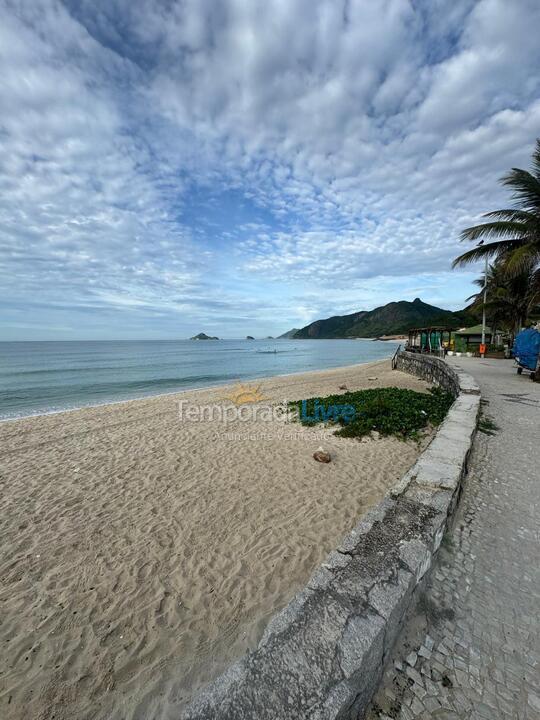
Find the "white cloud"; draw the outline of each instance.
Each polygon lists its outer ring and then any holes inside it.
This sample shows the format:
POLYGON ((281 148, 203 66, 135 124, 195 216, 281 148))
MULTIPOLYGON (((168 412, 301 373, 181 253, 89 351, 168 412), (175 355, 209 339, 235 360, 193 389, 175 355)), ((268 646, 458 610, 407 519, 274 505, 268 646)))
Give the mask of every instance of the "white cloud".
MULTIPOLYGON (((446 269, 458 250, 458 231, 484 211, 507 201, 495 180, 512 165, 526 165, 535 137, 540 134, 539 46, 531 29, 540 24, 540 7, 535 0, 432 1, 296 0, 261 2, 198 0, 148 3, 39 0, 16 5, 1 2, 0 169, 0 275, 11 322, 20 322, 37 296, 44 325, 75 327, 66 305, 107 316, 101 327, 111 333, 140 327, 144 313, 162 314, 164 334, 211 317, 234 329, 248 316, 264 330, 265 309, 278 288, 285 299, 275 306, 285 326, 306 320, 306 313, 322 311, 324 304, 304 301, 313 282, 327 283, 326 301, 355 309, 375 304, 385 286, 390 300, 407 291, 409 277, 436 273, 446 269), (358 289, 374 280, 371 303, 358 289)), ((445 297, 455 302, 451 287, 445 297)))

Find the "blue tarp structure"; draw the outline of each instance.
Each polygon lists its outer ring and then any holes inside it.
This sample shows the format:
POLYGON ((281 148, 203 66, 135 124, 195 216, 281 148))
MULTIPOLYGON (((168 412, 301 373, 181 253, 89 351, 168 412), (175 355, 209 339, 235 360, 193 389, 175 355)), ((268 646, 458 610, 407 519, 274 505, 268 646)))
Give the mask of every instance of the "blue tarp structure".
POLYGON ((535 371, 540 351, 540 333, 532 327, 521 332, 516 336, 513 349, 515 358, 520 365, 530 370, 535 371))

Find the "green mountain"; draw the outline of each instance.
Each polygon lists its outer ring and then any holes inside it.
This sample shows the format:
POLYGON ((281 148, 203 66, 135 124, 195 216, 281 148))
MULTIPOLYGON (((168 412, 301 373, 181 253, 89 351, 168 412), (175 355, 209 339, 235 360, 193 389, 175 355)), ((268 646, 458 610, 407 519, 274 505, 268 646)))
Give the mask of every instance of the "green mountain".
POLYGON ((296 333, 298 333, 300 329, 294 328, 290 330, 280 335, 279 335, 277 339, 290 339, 295 337, 296 333))
POLYGON ((446 310, 427 304, 417 298, 412 302, 405 301, 393 302, 370 311, 364 311, 342 316, 336 316, 326 319, 313 322, 295 333, 294 339, 319 338, 335 338, 376 337, 384 335, 405 334, 410 328, 441 325, 451 328, 458 328, 476 321, 475 317, 467 309, 455 312, 446 310))

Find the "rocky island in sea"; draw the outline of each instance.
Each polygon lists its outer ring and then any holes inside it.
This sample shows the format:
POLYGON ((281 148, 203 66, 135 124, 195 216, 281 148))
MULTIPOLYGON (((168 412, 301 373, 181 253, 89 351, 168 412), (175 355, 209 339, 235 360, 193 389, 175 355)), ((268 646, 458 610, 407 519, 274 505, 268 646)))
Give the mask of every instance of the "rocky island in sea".
POLYGON ((192 340, 218 340, 220 339, 216 336, 209 336, 202 332, 190 338, 192 340))

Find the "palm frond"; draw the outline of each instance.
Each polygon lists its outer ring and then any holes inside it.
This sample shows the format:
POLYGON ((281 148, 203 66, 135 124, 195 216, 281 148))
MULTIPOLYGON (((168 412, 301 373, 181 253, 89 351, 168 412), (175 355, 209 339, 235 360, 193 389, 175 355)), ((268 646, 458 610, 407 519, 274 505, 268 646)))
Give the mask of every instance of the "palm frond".
POLYGON ((518 238, 527 236, 527 224, 522 222, 500 221, 485 223, 475 226, 470 227, 462 231, 461 236, 461 240, 466 240, 475 241, 481 239, 495 237, 499 238, 512 237, 518 238))
POLYGON ((540 180, 529 172, 518 168, 513 168, 510 172, 502 178, 501 183, 512 189, 514 198, 522 210, 540 212, 540 180))
POLYGON ((515 208, 507 208, 486 213, 481 217, 490 218, 495 218, 506 221, 523 223, 534 226, 540 226, 540 217, 535 214, 528 211, 515 208))
POLYGON ((540 182, 540 138, 537 138, 536 141, 535 149, 532 156, 532 169, 535 176, 540 182))
POLYGON ((476 247, 466 252, 459 256, 453 261, 452 266, 454 268, 458 266, 469 264, 488 257, 495 257, 513 251, 522 246, 522 240, 514 238, 513 239, 490 243, 486 245, 476 247))
POLYGON ((511 276, 518 276, 521 274, 531 272, 531 267, 540 261, 540 247, 536 247, 532 244, 527 244, 515 249, 504 261, 504 271, 511 276))
POLYGON ((472 241, 495 238, 519 238, 525 241, 530 231, 528 224, 521 222, 511 222, 507 220, 499 220, 494 222, 484 223, 480 225, 475 225, 462 231, 461 236, 461 240, 470 240, 472 241))

